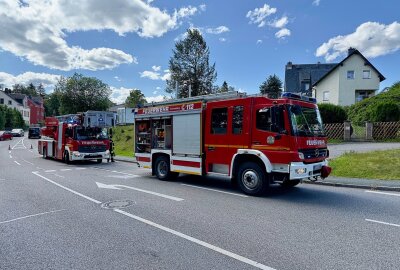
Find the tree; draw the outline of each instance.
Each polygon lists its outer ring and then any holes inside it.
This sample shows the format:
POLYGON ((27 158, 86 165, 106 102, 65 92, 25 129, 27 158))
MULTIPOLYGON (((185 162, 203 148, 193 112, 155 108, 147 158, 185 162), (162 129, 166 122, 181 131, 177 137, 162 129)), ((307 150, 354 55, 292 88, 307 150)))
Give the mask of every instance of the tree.
POLYGON ((13 119, 13 128, 25 128, 25 120, 24 122, 23 117, 20 111, 18 111, 15 107, 12 111, 13 119))
POLYGON ((111 102, 108 97, 111 93, 109 86, 98 79, 93 77, 85 77, 81 74, 75 73, 72 77, 67 78, 61 77, 55 87, 55 91, 60 91, 60 114, 70 114, 80 112, 84 112, 88 110, 107 110, 111 106, 111 102))
POLYGON ((40 83, 36 89, 37 94, 38 96, 43 97, 46 95, 45 90, 45 89, 42 83, 40 83))
POLYGON ((0 105, 0 130, 4 130, 6 121, 5 114, 5 112, 7 108, 5 105, 0 105))
POLYGON ((127 97, 125 101, 125 105, 128 107, 137 107, 138 105, 142 105, 146 103, 148 103, 147 102, 143 93, 138 89, 132 89, 134 90, 130 90, 129 96, 127 97))
POLYGON ((264 95, 268 95, 268 97, 273 98, 278 98, 280 95, 282 91, 282 82, 279 78, 279 77, 274 74, 269 76, 266 81, 263 82, 260 86, 260 93, 264 95))
POLYGON ((215 70, 215 63, 210 66, 209 63, 209 49, 199 30, 195 29, 188 29, 186 38, 176 43, 173 51, 173 55, 169 61, 169 68, 171 75, 171 79, 167 81, 166 93, 172 93, 176 91, 176 86, 178 86, 179 98, 189 96, 189 88, 191 88, 191 96, 197 96, 211 93, 213 88, 213 84, 216 80, 217 74, 215 70))
POLYGON ((229 89, 228 85, 226 81, 224 81, 221 87, 220 87, 218 92, 222 93, 230 91, 229 90, 229 89))
POLYGON ((46 116, 53 116, 60 115, 61 97, 62 94, 60 90, 59 89, 55 89, 52 93, 45 96, 44 101, 45 112, 46 116))

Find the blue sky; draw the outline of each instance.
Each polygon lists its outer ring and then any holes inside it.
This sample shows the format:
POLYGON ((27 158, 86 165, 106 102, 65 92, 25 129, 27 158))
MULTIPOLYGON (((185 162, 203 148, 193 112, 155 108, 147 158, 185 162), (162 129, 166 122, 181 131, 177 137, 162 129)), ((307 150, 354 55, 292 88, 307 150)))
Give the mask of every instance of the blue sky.
POLYGON ((226 0, 180 1, 155 0, 151 1, 127 0, 88 0, 82 1, 56 0, 52 1, 32 0, 19 1, 11 0, 0 0, 0 84, 7 86, 17 83, 44 83, 49 93, 59 76, 70 76, 75 72, 99 78, 113 89, 112 100, 118 103, 123 102, 131 89, 138 88, 151 100, 159 100, 165 93, 165 79, 169 77, 168 64, 175 42, 181 38, 188 28, 198 28, 202 33, 210 49, 211 64, 215 62, 218 75, 216 84, 220 85, 225 81, 236 89, 251 93, 257 93, 260 85, 268 75, 277 74, 283 81, 285 64, 289 61, 299 64, 322 62, 339 62, 345 57, 348 46, 358 48, 387 79, 381 83, 381 89, 400 80, 399 66, 400 60, 400 26, 399 17, 400 3, 394 0, 376 1, 312 0, 272 1, 230 1, 226 0))

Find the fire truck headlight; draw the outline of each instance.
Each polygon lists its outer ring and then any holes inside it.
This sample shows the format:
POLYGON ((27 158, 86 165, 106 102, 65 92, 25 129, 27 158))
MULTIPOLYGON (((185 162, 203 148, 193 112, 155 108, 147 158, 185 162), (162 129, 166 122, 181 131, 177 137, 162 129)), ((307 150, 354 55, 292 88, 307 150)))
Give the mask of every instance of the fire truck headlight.
POLYGON ((299 158, 303 160, 304 158, 304 154, 300 152, 298 154, 299 158))
POLYGON ((298 168, 300 169, 295 169, 295 173, 298 174, 303 174, 307 172, 307 169, 305 168, 298 168))

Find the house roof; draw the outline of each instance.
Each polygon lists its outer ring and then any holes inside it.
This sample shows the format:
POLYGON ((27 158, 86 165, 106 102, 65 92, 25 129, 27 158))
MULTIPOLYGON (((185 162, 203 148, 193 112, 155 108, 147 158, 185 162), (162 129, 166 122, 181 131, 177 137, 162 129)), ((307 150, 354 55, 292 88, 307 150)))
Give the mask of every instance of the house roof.
POLYGON ((379 76, 380 81, 382 81, 386 79, 362 54, 356 49, 350 48, 349 50, 350 52, 347 57, 343 59, 340 63, 338 63, 330 70, 325 74, 317 81, 311 86, 315 86, 327 77, 331 73, 339 67, 342 66, 345 61, 354 55, 358 55, 365 61, 365 65, 367 65, 369 66, 378 73, 378 78, 379 76))
POLYGON ((315 64, 293 64, 290 62, 286 65, 285 72, 285 92, 302 92, 301 85, 302 81, 308 81, 312 86, 316 82, 333 68, 337 65, 337 63, 323 64, 319 63, 315 64))
POLYGON ((13 99, 21 105, 23 105, 23 101, 26 95, 19 93, 9 93, 11 94, 6 94, 13 99))

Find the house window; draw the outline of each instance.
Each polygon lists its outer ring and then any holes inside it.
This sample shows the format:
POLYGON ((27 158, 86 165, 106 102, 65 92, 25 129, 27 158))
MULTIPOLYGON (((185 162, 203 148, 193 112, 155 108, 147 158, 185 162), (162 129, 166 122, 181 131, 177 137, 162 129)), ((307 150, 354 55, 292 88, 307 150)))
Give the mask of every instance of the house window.
POLYGON ((2 98, 0 98, 0 104, 4 104, 4 99, 2 98))
POLYGON ((355 93, 355 102, 359 102, 367 98, 374 96, 375 91, 373 90, 356 90, 355 93))
POLYGON ((232 133, 235 134, 242 134, 243 124, 243 106, 235 106, 233 109, 232 129, 232 133))
POLYGON ((354 79, 355 75, 355 74, 354 70, 350 70, 348 71, 347 72, 347 79, 354 79))
POLYGON ((12 101, 10 100, 8 100, 8 105, 12 105, 12 101))
POLYGON ((324 91, 323 94, 323 101, 329 101, 330 93, 329 91, 324 91))
POLYGON ((227 108, 217 108, 212 110, 211 123, 211 134, 226 134, 227 132, 227 125, 228 117, 227 108))
POLYGON ((371 71, 369 70, 363 70, 363 79, 370 79, 371 77, 371 71))

